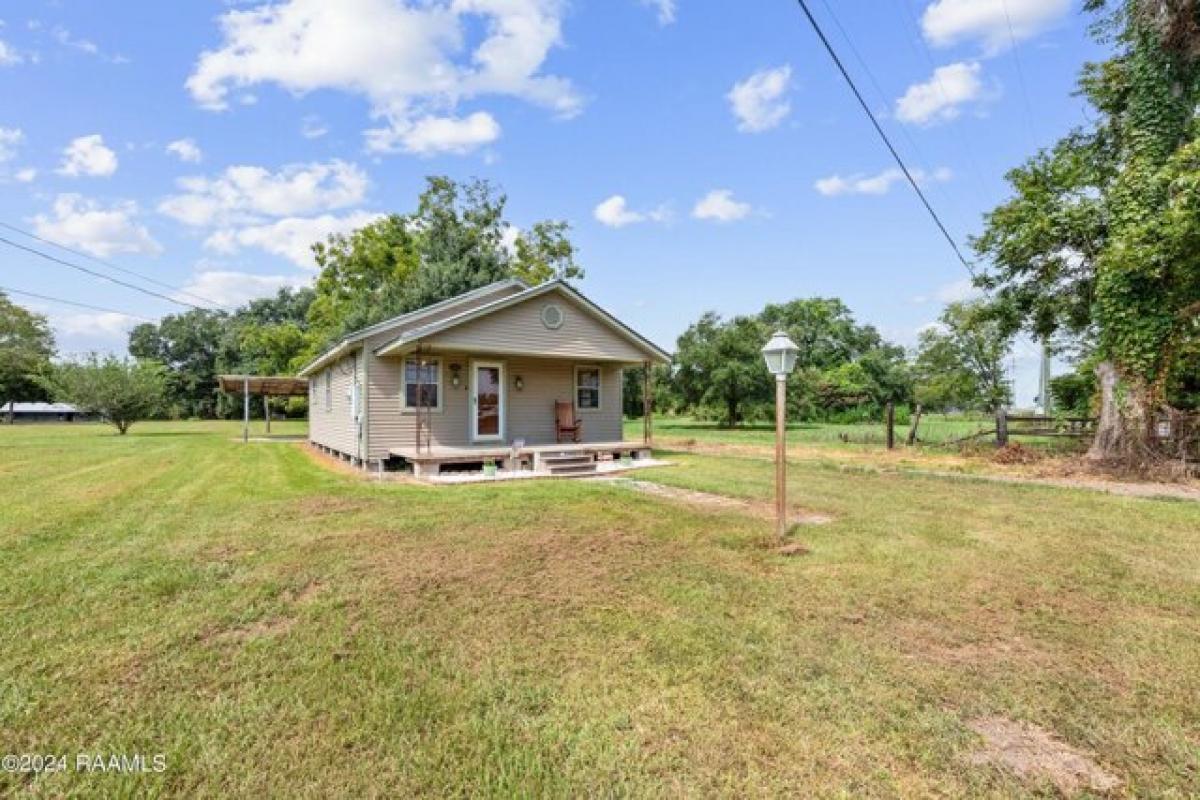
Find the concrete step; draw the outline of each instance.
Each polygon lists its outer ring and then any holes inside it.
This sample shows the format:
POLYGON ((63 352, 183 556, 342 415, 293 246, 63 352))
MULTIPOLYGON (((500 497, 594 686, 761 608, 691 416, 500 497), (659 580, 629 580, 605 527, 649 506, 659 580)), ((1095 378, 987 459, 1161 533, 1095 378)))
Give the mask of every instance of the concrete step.
POLYGON ((594 457, 590 454, 544 454, 540 457, 545 464, 559 464, 590 463, 594 463, 594 457))
POLYGON ((577 475, 594 474, 596 471, 596 462, 590 462, 574 464, 547 464, 547 469, 551 475, 577 475))

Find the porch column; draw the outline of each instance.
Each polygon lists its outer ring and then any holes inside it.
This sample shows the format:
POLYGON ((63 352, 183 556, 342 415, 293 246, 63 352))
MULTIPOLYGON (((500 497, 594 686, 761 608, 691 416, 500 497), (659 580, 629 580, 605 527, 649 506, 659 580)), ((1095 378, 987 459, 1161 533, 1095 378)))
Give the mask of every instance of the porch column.
POLYGON ((264 393, 263 398, 264 409, 265 427, 266 434, 269 436, 271 431, 271 412, 269 395, 265 394, 264 393))

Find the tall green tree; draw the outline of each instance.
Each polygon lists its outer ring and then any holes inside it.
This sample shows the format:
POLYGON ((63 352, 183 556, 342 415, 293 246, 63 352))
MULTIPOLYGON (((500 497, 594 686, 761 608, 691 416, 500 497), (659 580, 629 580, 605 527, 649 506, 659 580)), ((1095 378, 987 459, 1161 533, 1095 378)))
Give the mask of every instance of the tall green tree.
POLYGON ((152 417, 160 411, 166 399, 168 380, 166 369, 162 365, 152 361, 121 359, 111 355, 101 356, 94 353, 80 359, 56 365, 39 381, 56 401, 70 403, 86 413, 96 414, 115 427, 120 435, 124 435, 135 422, 152 417))
POLYGON ((916 387, 916 399, 928 410, 955 410, 978 409, 993 411, 1012 402, 1012 392, 1004 370, 1004 361, 1011 351, 1012 336, 981 301, 950 303, 940 316, 938 324, 921 331, 913 369, 916 387))
POLYGON ((218 416, 218 389, 216 383, 219 362, 224 360, 221 355, 231 344, 228 339, 230 315, 223 312, 194 309, 181 314, 164 316, 158 323, 143 323, 131 329, 128 347, 130 354, 136 358, 161 364, 168 370, 167 409, 173 416, 211 418, 218 416))
POLYGON ((763 364, 760 352, 769 335, 759 319, 740 315, 725 322, 714 312, 708 312, 680 336, 677 342, 675 384, 684 404, 693 409, 713 409, 722 425, 733 426, 747 418, 750 406, 763 403, 770 393, 773 380, 763 364))
POLYGON ((507 197, 488 181, 458 182, 443 176, 431 176, 412 213, 390 215, 347 235, 334 235, 313 247, 320 271, 310 315, 314 336, 314 351, 349 332, 508 277, 516 277, 533 284, 551 280, 583 277, 565 221, 541 221, 520 232, 505 219, 507 197))
POLYGON ((0 408, 7 416, 8 422, 12 422, 12 403, 19 401, 37 401, 45 398, 45 391, 34 377, 48 370, 54 351, 54 339, 45 316, 34 313, 10 301, 4 293, 0 291, 0 408))
POLYGON ((1102 400, 1101 423, 1090 454, 1093 458, 1139 458, 1153 448, 1151 429, 1155 409, 1166 400, 1186 354, 1200 335, 1200 213, 1200 147, 1196 119, 1200 96, 1200 8, 1193 0, 1088 0, 1085 7, 1101 15, 1097 31, 1116 47, 1112 59, 1086 67, 1080 81, 1081 93, 1095 109, 1096 123, 1076 131, 1008 176, 1015 196, 990 214, 975 249, 993 263, 983 283, 997 289, 999 317, 1043 336, 1060 331, 1091 335, 1102 360, 1097 369, 1102 400))

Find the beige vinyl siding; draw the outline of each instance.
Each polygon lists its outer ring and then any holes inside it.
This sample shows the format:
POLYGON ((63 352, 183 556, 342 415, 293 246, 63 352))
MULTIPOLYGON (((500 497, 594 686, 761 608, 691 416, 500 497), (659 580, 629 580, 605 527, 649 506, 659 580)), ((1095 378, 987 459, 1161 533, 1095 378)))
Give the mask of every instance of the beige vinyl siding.
MULTIPOLYGON (((571 359, 549 359, 488 354, 478 354, 474 360, 499 361, 505 366, 505 443, 521 437, 530 445, 555 443, 554 401, 572 399, 574 390, 574 367, 582 362, 571 359), (524 389, 520 392, 513 386, 518 375, 523 379, 524 389)), ((386 458, 392 448, 411 448, 415 442, 415 413, 401 410, 402 357, 375 357, 368 348, 369 460, 386 458)), ((442 383, 442 411, 430 414, 433 446, 462 447, 471 446, 470 374, 472 355, 462 352, 440 352, 442 383), (450 364, 460 364, 460 386, 456 389, 451 386, 450 364)), ((600 410, 582 412, 584 442, 620 441, 622 437, 621 412, 622 366, 613 364, 599 364, 602 374, 602 397, 600 410)))
POLYGON ((312 442, 326 446, 347 455, 357 457, 359 453, 358 440, 358 426, 352 417, 350 397, 355 378, 354 371, 356 362, 361 383, 362 358, 356 353, 339 360, 328 368, 331 375, 331 403, 327 408, 326 401, 325 378, 326 370, 319 371, 312 377, 317 382, 316 402, 309 412, 309 438, 312 442))
POLYGON ((551 292, 494 312, 423 339, 424 343, 437 349, 466 352, 572 358, 584 361, 589 359, 630 363, 640 363, 646 359, 646 354, 608 325, 580 307, 563 292, 551 292), (562 325, 555 329, 548 329, 541 321, 542 308, 551 303, 558 305, 564 313, 562 325))

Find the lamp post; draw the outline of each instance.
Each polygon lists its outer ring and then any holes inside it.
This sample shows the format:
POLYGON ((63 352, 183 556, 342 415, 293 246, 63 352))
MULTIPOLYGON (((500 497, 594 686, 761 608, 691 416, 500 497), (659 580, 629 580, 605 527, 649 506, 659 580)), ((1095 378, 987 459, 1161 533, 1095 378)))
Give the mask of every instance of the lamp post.
POLYGON ((776 520, 777 536, 781 540, 785 537, 787 529, 786 481, 786 379, 795 366, 799 349, 784 331, 776 331, 762 350, 768 369, 776 378, 776 520))

